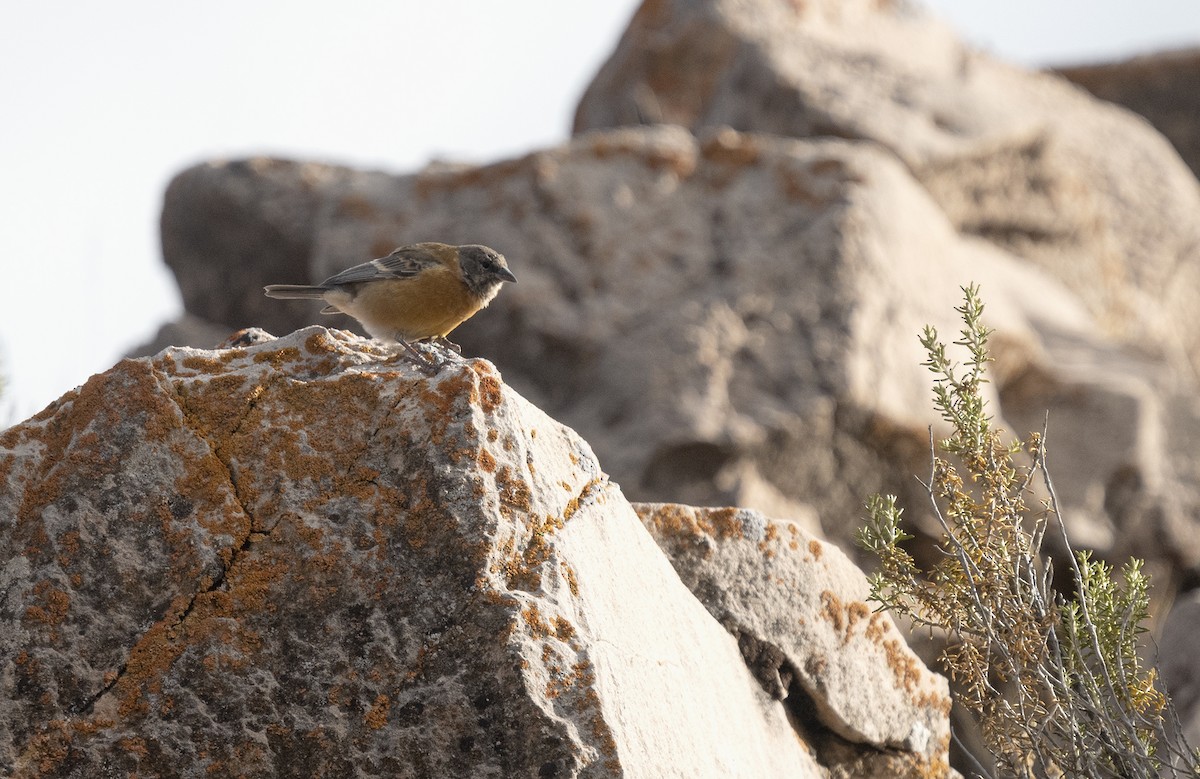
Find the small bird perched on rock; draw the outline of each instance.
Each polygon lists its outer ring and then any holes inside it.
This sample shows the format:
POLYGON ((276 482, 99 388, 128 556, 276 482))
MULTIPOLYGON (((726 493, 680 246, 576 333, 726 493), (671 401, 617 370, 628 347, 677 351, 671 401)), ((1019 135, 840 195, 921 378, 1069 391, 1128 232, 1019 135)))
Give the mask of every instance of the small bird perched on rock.
POLYGON ((496 295, 504 282, 517 282, 503 255, 490 248, 480 245, 453 246, 432 241, 399 247, 386 256, 350 268, 316 285, 268 285, 263 289, 267 297, 286 299, 320 299, 329 304, 320 313, 331 314, 341 312, 354 317, 371 336, 384 341, 397 343, 424 368, 431 364, 411 344, 417 341, 434 340, 457 351, 458 347, 445 339, 449 333, 489 303, 496 295))

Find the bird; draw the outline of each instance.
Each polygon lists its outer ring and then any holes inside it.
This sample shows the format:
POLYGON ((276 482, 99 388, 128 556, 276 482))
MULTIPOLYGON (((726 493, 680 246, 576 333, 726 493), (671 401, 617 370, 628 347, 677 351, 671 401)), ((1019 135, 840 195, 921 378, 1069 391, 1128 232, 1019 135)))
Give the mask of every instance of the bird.
POLYGON ((460 352, 459 347, 445 339, 453 330, 491 302, 505 282, 517 282, 504 256, 492 248, 477 244, 456 246, 437 242, 424 242, 398 247, 387 255, 349 268, 316 285, 275 284, 264 287, 265 296, 280 299, 319 299, 327 302, 322 314, 345 313, 357 320, 371 336, 381 341, 398 344, 424 368, 431 362, 412 345, 417 342, 431 341, 460 352))

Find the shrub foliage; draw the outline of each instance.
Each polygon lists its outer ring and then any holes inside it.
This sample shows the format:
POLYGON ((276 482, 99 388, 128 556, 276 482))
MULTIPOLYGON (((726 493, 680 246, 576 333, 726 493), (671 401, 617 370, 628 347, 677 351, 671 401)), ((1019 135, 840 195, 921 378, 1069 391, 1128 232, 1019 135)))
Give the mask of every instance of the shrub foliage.
POLYGON ((1048 468, 1045 429, 1023 441, 1006 441, 988 413, 983 393, 989 331, 982 323, 983 304, 976 286, 968 286, 959 313, 964 324, 958 344, 970 354, 963 366, 953 363, 935 329, 927 325, 921 338, 933 380, 934 406, 953 431, 947 439, 931 442, 932 469, 925 486, 942 533, 938 563, 923 571, 905 549, 902 511, 894 496, 874 496, 867 501, 868 520, 857 536, 860 544, 879 558, 879 568, 871 577, 872 599, 915 624, 944 632, 948 642, 940 660, 954 685, 956 700, 975 717, 1000 775, 1023 777, 1127 777, 1200 776, 1196 756, 1184 744, 1154 670, 1139 655, 1148 614, 1149 583, 1139 560, 1131 560, 1118 570, 1070 547, 1048 468), (1041 551, 1045 533, 1057 533, 1075 584, 1070 598, 1054 590, 1051 562, 1041 551))

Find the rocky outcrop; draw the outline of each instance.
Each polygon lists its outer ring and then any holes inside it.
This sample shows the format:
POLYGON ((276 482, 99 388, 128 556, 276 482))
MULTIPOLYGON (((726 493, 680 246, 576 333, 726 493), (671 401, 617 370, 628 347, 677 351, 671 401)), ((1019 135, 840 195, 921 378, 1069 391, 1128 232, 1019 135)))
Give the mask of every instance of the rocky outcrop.
POLYGON ((931 740, 946 739, 939 717, 949 713, 940 679, 925 673, 885 613, 873 610, 867 602, 869 590, 865 577, 837 547, 823 543, 789 521, 772 520, 755 511, 729 509, 700 509, 672 504, 637 504, 638 514, 661 548, 667 553, 684 583, 738 642, 742 654, 760 684, 776 698, 786 699, 799 721, 817 725, 808 739, 823 763, 849 775, 898 776, 911 772, 912 753, 928 754, 931 740), (865 752, 854 745, 864 743, 885 744, 900 751, 865 752), (874 693, 863 697, 864 687, 874 693))
MULTIPOLYGON (((1051 409, 1051 445, 1060 491, 1080 540, 1102 551, 1133 552, 1191 567, 1200 559, 1178 475, 1196 472, 1194 410, 1178 400, 1179 364, 1106 337, 1079 297, 1045 271, 976 238, 961 235, 905 167, 875 145, 837 141, 804 141, 718 130, 697 138, 681 128, 662 127, 589 132, 564 147, 493 166, 401 176, 345 171, 320 192, 328 219, 314 226, 310 278, 324 278, 351 258, 378 255, 380 247, 430 237, 498 246, 521 270, 521 281, 457 333, 469 353, 486 353, 504 366, 510 381, 541 407, 582 432, 632 499, 744 506, 799 520, 847 545, 865 495, 880 490, 901 493, 911 507, 925 504, 913 475, 927 471, 930 392, 916 335, 927 322, 953 334, 961 284, 982 282, 997 346, 997 409, 1013 431, 1039 430, 1051 409)), ((217 186, 223 165, 214 164, 180 176, 217 186)), ((267 202, 284 168, 276 163, 259 191, 267 202)), ((243 188, 244 170, 228 173, 243 188)), ((314 305, 295 320, 312 321, 314 305)))
POLYGON ((234 326, 264 322, 284 330, 314 322, 316 306, 261 299, 259 283, 319 279, 403 243, 432 239, 493 244, 510 257, 523 280, 457 333, 469 352, 488 354, 522 393, 584 434, 632 499, 754 506, 846 542, 865 495, 884 489, 922 506, 912 474, 925 472, 931 407, 916 334, 929 322, 952 334, 960 283, 981 282, 996 336, 995 409, 1014 436, 1041 429, 1048 409, 1057 481, 1077 540, 1108 555, 1144 555, 1169 582, 1196 568, 1200 414, 1194 403, 1200 359, 1200 187, 1165 141, 1136 118, 1049 75, 1020 71, 967 48, 937 21, 896 3, 655 0, 645 3, 578 108, 578 137, 559 148, 488 166, 435 166, 410 177, 264 160, 197 165, 172 183, 163 217, 165 253, 186 287, 240 273, 251 250, 268 253, 242 294, 185 293, 192 314, 234 326), (826 135, 854 140, 790 140, 779 136, 826 135), (647 120, 682 126, 616 127, 647 120), (236 213, 229 228, 215 214, 236 213))
POLYGON ((1096 97, 1122 106, 1143 116, 1169 140, 1194 173, 1200 174, 1200 55, 1200 49, 1188 49, 1142 56, 1125 61, 1058 68, 1055 72, 1087 90, 1096 97))
POLYGON ((636 14, 617 49, 586 92, 576 113, 576 131, 662 121, 699 130, 718 126, 797 137, 830 136, 867 141, 896 154, 959 232, 979 237, 1032 262, 1063 282, 1083 301, 1106 333, 1181 347, 1196 365, 1200 356, 1200 186, 1167 141, 1136 116, 1098 100, 1053 75, 1025 71, 968 48, 949 28, 909 4, 848 0, 818 0, 801 4, 783 0, 646 0, 636 14))
POLYGON ((1159 665, 1163 682, 1169 690, 1183 736, 1189 744, 1200 743, 1200 667, 1197 663, 1196 648, 1200 643, 1200 592, 1193 590, 1176 602, 1166 618, 1161 637, 1158 642, 1159 665))
MULTIPOLYGON (((191 175, 174 179, 165 193, 160 225, 164 260, 178 280, 186 312, 198 320, 222 325, 227 331, 252 326, 279 331, 291 330, 287 306, 260 306, 263 286, 283 279, 302 278, 310 271, 309 260, 326 187, 353 176, 349 171, 335 166, 258 158, 193 168, 191 175)), ((216 343, 192 343, 209 348, 216 343)))
POLYGON ((886 616, 870 613, 862 575, 836 550, 790 524, 743 512, 643 506, 644 520, 670 548, 692 595, 584 441, 509 389, 489 362, 456 359, 432 379, 366 340, 314 326, 280 339, 250 331, 222 350, 168 349, 154 357, 124 361, 0 436, 0 773, 21 777, 128 775, 215 776, 753 776, 826 777, 947 775, 947 686, 914 658, 886 616), (716 570, 733 559, 742 567, 738 578, 716 570))

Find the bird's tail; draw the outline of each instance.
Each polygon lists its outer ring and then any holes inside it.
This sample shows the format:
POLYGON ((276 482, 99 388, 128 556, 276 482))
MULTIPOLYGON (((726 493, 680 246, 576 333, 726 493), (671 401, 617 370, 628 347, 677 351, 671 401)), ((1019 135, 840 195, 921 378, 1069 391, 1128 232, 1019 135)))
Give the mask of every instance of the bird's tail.
POLYGON ((282 299, 322 299, 327 289, 318 286, 277 284, 264 287, 264 292, 267 297, 282 299))

